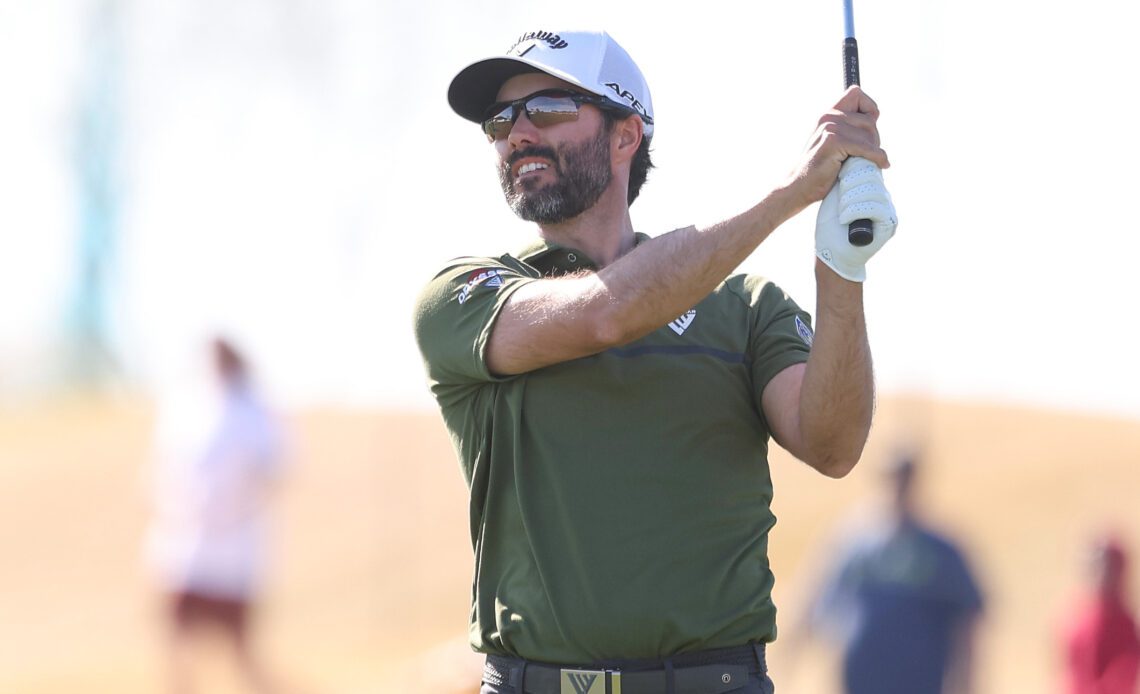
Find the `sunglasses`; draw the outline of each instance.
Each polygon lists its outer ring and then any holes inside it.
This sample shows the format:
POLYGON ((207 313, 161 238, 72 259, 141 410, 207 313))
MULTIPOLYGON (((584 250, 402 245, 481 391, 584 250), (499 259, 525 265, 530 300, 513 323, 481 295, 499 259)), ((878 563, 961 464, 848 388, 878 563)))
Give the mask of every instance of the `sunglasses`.
MULTIPOLYGON (((630 115, 642 115, 630 109, 626 109, 603 97, 555 89, 540 91, 513 101, 496 103, 488 108, 482 126, 490 143, 507 137, 520 114, 524 111, 529 121, 540 128, 577 120, 581 104, 590 104, 600 109, 630 115)), ((648 124, 652 120, 641 116, 648 124)))

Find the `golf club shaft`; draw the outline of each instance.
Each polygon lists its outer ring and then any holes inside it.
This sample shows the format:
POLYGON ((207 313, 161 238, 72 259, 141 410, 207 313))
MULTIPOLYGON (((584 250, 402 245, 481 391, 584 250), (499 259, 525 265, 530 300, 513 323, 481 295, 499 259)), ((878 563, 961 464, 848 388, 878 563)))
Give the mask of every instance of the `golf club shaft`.
MULTIPOLYGON (((860 83, 858 48, 854 30, 853 7, 853 0, 844 0, 845 30, 845 37, 843 45, 843 67, 845 88, 856 85, 860 83)), ((873 233, 872 222, 868 219, 859 219, 849 223, 849 242, 856 246, 865 246, 873 242, 873 233)))

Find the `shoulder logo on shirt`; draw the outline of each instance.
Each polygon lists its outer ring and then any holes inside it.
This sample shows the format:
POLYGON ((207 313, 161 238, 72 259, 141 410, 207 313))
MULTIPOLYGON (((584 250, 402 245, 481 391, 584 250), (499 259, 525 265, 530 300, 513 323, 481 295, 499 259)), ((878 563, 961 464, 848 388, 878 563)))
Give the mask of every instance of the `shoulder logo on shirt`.
POLYGON ((674 331, 677 335, 681 335, 685 332, 695 319, 696 313, 695 309, 692 309, 668 324, 668 327, 674 331))
POLYGON ((809 348, 813 345, 814 335, 810 327, 806 325, 804 321, 799 316, 795 316, 795 323, 798 334, 809 348))
POLYGON ((481 285, 498 290, 503 284, 503 275, 505 274, 503 270, 494 268, 487 268, 474 271, 469 277, 466 283, 459 293, 458 298, 458 303, 463 304, 470 298, 472 291, 481 285))

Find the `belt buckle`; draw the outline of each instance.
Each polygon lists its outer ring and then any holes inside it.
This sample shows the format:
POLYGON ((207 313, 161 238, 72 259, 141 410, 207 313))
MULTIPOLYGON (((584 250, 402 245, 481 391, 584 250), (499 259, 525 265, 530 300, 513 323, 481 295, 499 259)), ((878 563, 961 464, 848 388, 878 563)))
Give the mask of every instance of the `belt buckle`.
POLYGON ((560 673, 560 694, 621 694, 621 670, 590 670, 561 668, 560 673), (608 679, 610 686, 606 687, 608 679))

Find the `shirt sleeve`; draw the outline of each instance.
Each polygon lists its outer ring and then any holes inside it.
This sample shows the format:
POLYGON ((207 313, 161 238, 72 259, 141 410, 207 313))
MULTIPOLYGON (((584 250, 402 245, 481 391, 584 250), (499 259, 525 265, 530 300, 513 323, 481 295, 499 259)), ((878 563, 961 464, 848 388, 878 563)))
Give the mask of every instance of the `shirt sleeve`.
POLYGON ((794 300, 776 285, 760 278, 749 277, 749 282, 754 305, 752 332, 749 345, 754 389, 758 403, 767 383, 776 375, 787 367, 807 361, 813 338, 810 315, 798 306, 794 300))
POLYGON ((414 312, 415 335, 433 391, 438 395, 438 388, 450 385, 466 385, 501 380, 489 372, 485 359, 487 343, 494 323, 510 295, 521 286, 537 279, 536 272, 506 255, 502 258, 459 258, 452 261, 430 281, 418 297, 414 312))
POLYGON ((939 571, 938 578, 942 583, 942 592, 945 599, 961 614, 969 614, 981 612, 984 604, 983 594, 963 553, 947 540, 942 539, 945 556, 942 566, 939 571))

